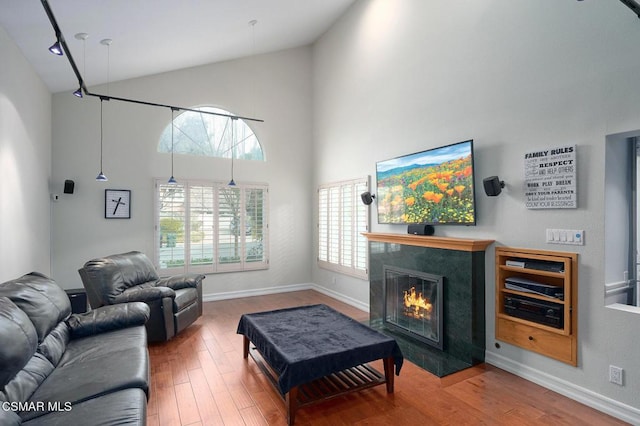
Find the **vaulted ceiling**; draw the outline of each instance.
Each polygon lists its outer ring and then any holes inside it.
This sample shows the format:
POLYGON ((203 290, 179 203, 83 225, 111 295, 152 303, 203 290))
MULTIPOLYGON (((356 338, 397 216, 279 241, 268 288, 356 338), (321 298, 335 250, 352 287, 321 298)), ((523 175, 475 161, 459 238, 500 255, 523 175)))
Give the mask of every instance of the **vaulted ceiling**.
MULTIPOLYGON (((87 86, 126 79, 311 44, 320 36, 341 16, 355 0, 99 0, 48 0, 49 4, 87 86), (107 38, 114 40, 108 48, 99 42, 107 38), (74 36, 79 33, 88 33, 85 41, 74 36), (251 20, 257 20, 257 24, 251 25, 251 20)), ((78 82, 68 62, 49 53, 47 49, 55 40, 55 35, 41 1, 33 0, 0 0, 0 24, 14 41, 52 92, 77 89, 78 82)))

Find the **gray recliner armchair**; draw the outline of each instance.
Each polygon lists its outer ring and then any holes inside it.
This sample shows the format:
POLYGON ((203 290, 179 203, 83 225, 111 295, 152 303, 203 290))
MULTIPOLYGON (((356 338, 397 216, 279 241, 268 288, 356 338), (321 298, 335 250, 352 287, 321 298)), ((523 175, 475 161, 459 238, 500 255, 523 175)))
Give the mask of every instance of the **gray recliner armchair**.
POLYGON ((202 280, 206 277, 201 274, 182 274, 170 277, 160 278, 153 264, 145 254, 136 251, 126 253, 116 254, 87 261, 79 271, 91 308, 97 308, 101 306, 136 301, 145 302, 150 308, 150 317, 146 324, 148 342, 166 341, 189 326, 202 315, 202 280))

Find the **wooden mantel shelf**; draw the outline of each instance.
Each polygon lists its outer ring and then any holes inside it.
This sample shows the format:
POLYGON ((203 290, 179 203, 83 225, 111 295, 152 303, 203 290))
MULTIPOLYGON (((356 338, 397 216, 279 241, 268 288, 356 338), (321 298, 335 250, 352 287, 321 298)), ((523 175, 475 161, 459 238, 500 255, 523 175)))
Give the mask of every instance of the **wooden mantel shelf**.
POLYGON ((472 252, 479 251, 484 251, 490 244, 494 243, 494 240, 483 240, 443 237, 429 236, 409 234, 375 233, 362 233, 370 241, 417 246, 463 251, 468 251, 472 252))

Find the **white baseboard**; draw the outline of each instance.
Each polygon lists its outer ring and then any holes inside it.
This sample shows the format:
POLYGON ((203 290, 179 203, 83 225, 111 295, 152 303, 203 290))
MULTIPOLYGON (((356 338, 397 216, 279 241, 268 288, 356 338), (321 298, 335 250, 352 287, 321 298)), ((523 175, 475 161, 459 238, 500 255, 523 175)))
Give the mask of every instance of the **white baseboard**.
POLYGON ((622 420, 630 423, 634 425, 640 425, 640 410, 574 384, 512 360, 492 352, 486 351, 485 356, 485 362, 514 374, 583 404, 622 420))
POLYGON ((266 295, 306 290, 312 289, 369 313, 369 305, 344 295, 312 283, 302 283, 286 286, 270 287, 266 288, 219 293, 211 293, 203 295, 203 301, 207 302, 231 299, 266 295))
POLYGON ((250 290, 245 290, 220 293, 211 293, 203 295, 203 301, 206 302, 231 299, 266 295, 273 294, 290 292, 313 289, 315 290, 316 285, 311 283, 302 283, 304 284, 299 284, 284 286, 272 287, 250 290))
POLYGON ((370 308, 369 304, 366 304, 357 300, 336 292, 320 286, 313 284, 313 289, 321 293, 338 300, 350 305, 361 310, 365 312, 369 312, 369 308, 370 308))
POLYGON ((258 289, 237 291, 220 293, 211 293, 203 295, 203 301, 207 302, 231 299, 266 295, 306 290, 312 289, 369 313, 369 305, 361 302, 357 300, 312 283, 302 283, 286 286, 270 287, 258 289))

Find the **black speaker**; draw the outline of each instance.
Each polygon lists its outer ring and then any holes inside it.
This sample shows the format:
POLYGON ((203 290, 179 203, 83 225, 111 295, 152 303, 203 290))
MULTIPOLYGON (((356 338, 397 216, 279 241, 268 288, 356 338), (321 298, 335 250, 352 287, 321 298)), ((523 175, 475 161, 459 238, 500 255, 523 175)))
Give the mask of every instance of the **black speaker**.
POLYGON ((74 192, 74 186, 75 184, 73 180, 65 180, 64 183, 64 191, 62 191, 66 194, 73 194, 74 192))
POLYGON ((411 224, 409 225, 408 226, 408 234, 421 235, 433 235, 434 233, 434 228, 432 225, 422 224, 411 224))
POLYGON ((505 185, 504 181, 499 180, 498 176, 492 176, 484 179, 483 180, 484 189, 487 196, 496 196, 500 194, 502 189, 505 185))
POLYGON ((373 200, 375 197, 376 196, 372 194, 368 191, 361 194, 361 196, 362 201, 365 205, 369 205, 372 204, 373 200))

